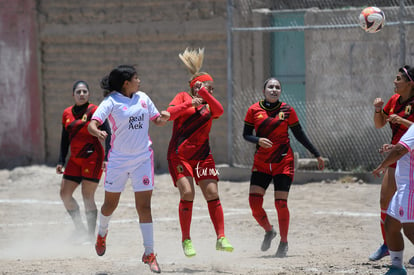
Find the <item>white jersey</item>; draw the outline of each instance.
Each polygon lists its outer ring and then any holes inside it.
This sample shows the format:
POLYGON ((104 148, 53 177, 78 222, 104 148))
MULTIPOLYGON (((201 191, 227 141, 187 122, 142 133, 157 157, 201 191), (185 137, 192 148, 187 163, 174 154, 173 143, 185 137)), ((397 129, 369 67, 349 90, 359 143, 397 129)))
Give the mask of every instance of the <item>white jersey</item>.
POLYGON ((398 184, 408 185, 410 189, 414 189, 414 180, 413 176, 414 168, 414 127, 409 127, 406 133, 400 138, 399 144, 403 145, 409 152, 403 156, 397 161, 397 165, 395 174, 396 178, 398 184))
POLYGON ((397 162, 395 174, 397 189, 390 203, 387 214, 393 217, 403 223, 406 222, 414 222, 414 128, 412 125, 403 136, 398 143, 403 146, 408 150, 408 153, 401 157, 397 162))
POLYGON ((91 118, 103 123, 107 118, 110 123, 112 132, 111 139, 111 148, 108 154, 108 162, 116 162, 120 164, 126 161, 133 160, 133 162, 140 162, 151 157, 152 151, 151 147, 152 143, 149 134, 149 121, 157 118, 160 114, 152 101, 144 92, 139 91, 133 94, 131 98, 125 96, 118 92, 113 92, 106 97, 101 103, 91 118))

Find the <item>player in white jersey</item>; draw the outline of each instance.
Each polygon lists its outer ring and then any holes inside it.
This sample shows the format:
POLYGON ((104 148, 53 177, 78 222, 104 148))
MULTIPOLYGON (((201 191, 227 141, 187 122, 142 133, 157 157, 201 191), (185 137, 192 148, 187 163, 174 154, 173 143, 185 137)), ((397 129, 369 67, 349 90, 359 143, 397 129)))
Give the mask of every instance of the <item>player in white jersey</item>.
MULTIPOLYGON (((135 167, 142 162, 151 158, 152 154, 151 141, 148 133, 150 121, 156 121, 160 114, 150 98, 144 93, 140 91, 132 94, 130 98, 123 95, 118 92, 112 92, 102 102, 93 116, 92 119, 99 121, 101 124, 107 117, 114 131, 114 135, 112 140, 111 149, 108 156, 108 168, 117 167, 135 167)), ((117 186, 108 186, 108 173, 105 185, 105 190, 118 192, 123 191, 122 183, 114 182, 117 186)), ((133 191, 141 191, 139 186, 133 191)))
POLYGON ((154 185, 154 172, 152 143, 148 134, 150 120, 160 126, 165 125, 170 116, 169 112, 163 110, 160 114, 152 101, 145 93, 138 91, 140 81, 134 66, 122 65, 112 70, 110 74, 102 80, 101 87, 108 93, 94 114, 88 128, 91 134, 101 139, 106 138, 106 132, 97 129, 106 118, 110 123, 112 132, 111 149, 108 155, 108 160, 104 185, 105 189, 105 198, 100 212, 98 233, 95 247, 98 255, 103 256, 106 250, 106 240, 110 218, 117 206, 122 192, 128 179, 131 179, 132 184, 135 195, 135 202, 145 249, 142 261, 150 266, 150 270, 157 273, 161 272, 154 253, 153 228, 151 210, 151 198, 154 185))
POLYGON ((398 143, 394 145, 388 144, 384 145, 382 150, 390 152, 382 162, 373 172, 374 175, 378 176, 385 171, 388 166, 397 161, 395 176, 396 179, 397 189, 389 205, 387 212, 387 216, 385 220, 385 227, 386 239, 392 263, 390 268, 386 275, 406 275, 407 272, 403 264, 403 259, 404 241, 400 230, 403 229, 404 234, 414 245, 414 154, 414 126, 411 126, 401 138, 398 143))

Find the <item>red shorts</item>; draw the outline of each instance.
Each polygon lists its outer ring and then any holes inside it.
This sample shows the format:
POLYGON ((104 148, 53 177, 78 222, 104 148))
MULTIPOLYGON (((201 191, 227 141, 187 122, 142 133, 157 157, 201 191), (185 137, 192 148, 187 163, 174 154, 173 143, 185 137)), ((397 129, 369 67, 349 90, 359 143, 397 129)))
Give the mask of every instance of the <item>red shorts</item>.
POLYGON ((94 181, 99 182, 103 172, 102 167, 104 157, 97 154, 99 153, 95 152, 87 158, 80 158, 70 157, 67 164, 65 168, 64 175, 68 176, 71 178, 83 178, 94 181))
POLYGON ((279 163, 269 163, 261 161, 260 159, 255 157, 252 169, 252 172, 260 172, 273 176, 283 174, 289 176, 293 181, 294 173, 294 159, 293 154, 290 154, 290 149, 288 153, 279 163))
POLYGON ((186 160, 176 155, 169 157, 168 161, 169 171, 172 178, 175 186, 178 180, 183 177, 193 177, 198 185, 199 181, 207 179, 212 179, 218 181, 218 172, 215 167, 215 163, 213 158, 210 153, 207 158, 203 160, 186 160))

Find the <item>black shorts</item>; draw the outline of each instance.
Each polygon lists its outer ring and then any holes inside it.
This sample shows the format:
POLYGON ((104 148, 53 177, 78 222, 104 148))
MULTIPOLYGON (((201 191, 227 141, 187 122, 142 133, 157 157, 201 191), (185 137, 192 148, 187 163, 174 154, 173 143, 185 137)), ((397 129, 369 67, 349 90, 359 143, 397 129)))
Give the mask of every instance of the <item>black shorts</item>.
POLYGON ((79 184, 81 184, 82 180, 83 179, 97 183, 99 183, 100 180, 99 179, 85 178, 76 176, 64 175, 63 174, 63 178, 68 180, 73 181, 79 184))
POLYGON ((274 187, 274 191, 282 191, 289 192, 292 181, 292 178, 287 175, 281 174, 276 175, 272 177, 271 175, 265 173, 259 172, 252 172, 251 178, 250 181, 250 185, 254 185, 259 186, 267 190, 267 189, 269 185, 273 178, 274 187))

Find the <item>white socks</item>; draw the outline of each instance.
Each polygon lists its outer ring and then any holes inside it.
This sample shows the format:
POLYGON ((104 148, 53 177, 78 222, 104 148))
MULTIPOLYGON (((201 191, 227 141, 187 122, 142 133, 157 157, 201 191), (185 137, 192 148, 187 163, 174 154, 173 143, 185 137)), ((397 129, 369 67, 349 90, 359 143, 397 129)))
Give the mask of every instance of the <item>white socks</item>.
POLYGON ((403 250, 399 251, 393 251, 389 250, 390 256, 391 258, 391 262, 392 266, 399 268, 403 268, 403 250))
POLYGON ((98 234, 102 237, 104 237, 106 235, 108 228, 109 222, 111 218, 112 215, 108 216, 104 216, 100 211, 99 216, 99 221, 98 234))
MULTIPOLYGON (((139 223, 143 239, 143 243, 145 250, 145 255, 148 255, 154 252, 153 224, 154 223, 139 223)), ((98 234, 103 237, 107 233, 110 219, 111 219, 112 215, 108 216, 104 216, 100 211, 99 216, 99 221, 98 234)))
POLYGON ((154 248, 153 229, 153 223, 140 223, 140 227, 143 239, 143 243, 145 250, 145 255, 148 255, 154 252, 153 246, 154 248))

